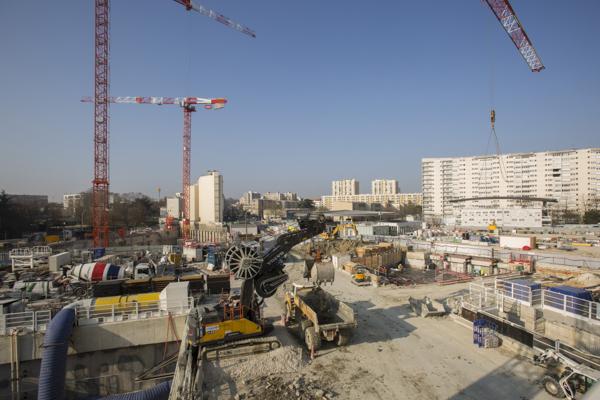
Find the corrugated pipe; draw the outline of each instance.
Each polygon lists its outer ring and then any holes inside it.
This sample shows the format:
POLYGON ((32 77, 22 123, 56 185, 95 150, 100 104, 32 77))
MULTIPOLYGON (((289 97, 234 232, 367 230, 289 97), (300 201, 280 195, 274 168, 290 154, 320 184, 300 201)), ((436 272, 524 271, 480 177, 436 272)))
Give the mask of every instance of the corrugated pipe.
POLYGON ((167 381, 159 384, 151 388, 144 390, 115 395, 108 396, 101 399, 102 400, 167 400, 169 396, 171 385, 171 381, 167 381))
POLYGON ((38 386, 38 400, 61 400, 65 398, 65 384, 68 341, 71 335, 75 319, 75 309, 71 307, 65 307, 52 319, 48 325, 44 338, 43 351, 38 386))
MULTIPOLYGON (((38 400, 63 400, 65 397, 65 385, 68 342, 71 335, 75 320, 75 309, 79 302, 75 302, 63 308, 49 323, 44 338, 43 351, 38 386, 38 400)), ((167 381, 159 384, 149 389, 105 397, 103 400, 167 400, 170 392, 171 381, 167 381)))

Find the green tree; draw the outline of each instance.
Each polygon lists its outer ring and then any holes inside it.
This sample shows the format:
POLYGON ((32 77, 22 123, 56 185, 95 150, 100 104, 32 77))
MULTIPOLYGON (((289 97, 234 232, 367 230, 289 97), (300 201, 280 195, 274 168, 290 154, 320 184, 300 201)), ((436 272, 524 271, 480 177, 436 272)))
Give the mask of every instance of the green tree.
POLYGON ((589 210, 584 213, 583 218, 583 223, 586 224, 596 224, 600 223, 600 210, 589 210))
POLYGON ((303 199, 298 202, 298 208, 308 209, 312 209, 311 210, 315 208, 313 200, 306 198, 307 199, 303 199))

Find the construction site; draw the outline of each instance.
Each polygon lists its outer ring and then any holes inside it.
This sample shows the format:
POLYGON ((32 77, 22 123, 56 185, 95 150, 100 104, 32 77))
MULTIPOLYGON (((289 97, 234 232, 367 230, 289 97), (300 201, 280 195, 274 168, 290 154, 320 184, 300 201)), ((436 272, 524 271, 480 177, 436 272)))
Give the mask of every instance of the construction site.
MULTIPOLYGON (((224 222, 223 175, 213 169, 192 183, 192 116, 197 111, 226 109, 228 98, 115 96, 110 91, 110 0, 94 0, 94 81, 93 96, 80 95, 79 102, 93 107, 93 172, 90 202, 73 213, 79 224, 20 238, 0 240, 0 399, 81 399, 212 400, 453 399, 600 399, 600 227, 596 224, 547 225, 547 211, 536 208, 530 225, 523 207, 514 215, 519 225, 501 224, 498 215, 509 219, 509 209, 492 212, 461 204, 486 200, 551 204, 561 201, 547 197, 516 196, 443 197, 440 208, 454 207, 467 223, 481 219, 486 226, 434 222, 394 211, 394 202, 407 201, 395 186, 384 196, 386 181, 373 181, 373 194, 359 195, 357 186, 346 193, 335 186, 319 207, 290 193, 249 194, 236 205, 239 215, 224 222), (109 135, 110 108, 121 104, 178 106, 183 115, 177 196, 157 202, 158 224, 127 231, 110 220, 115 204, 110 190, 109 135), (89 213, 90 225, 84 224, 84 213, 89 213)), ((482 2, 533 74, 546 69, 508 0, 487 0, 482 2)), ((197 20, 210 19, 252 40, 260 40, 254 30, 191 0, 174 0, 197 20)), ((500 155, 494 109, 490 110, 490 138, 500 155)), ((424 213, 430 212, 423 194, 407 194, 410 207, 417 198, 424 213)), ((80 198, 65 196, 65 209, 80 198)), ((504 175, 501 165, 493 178, 500 182, 504 175)))

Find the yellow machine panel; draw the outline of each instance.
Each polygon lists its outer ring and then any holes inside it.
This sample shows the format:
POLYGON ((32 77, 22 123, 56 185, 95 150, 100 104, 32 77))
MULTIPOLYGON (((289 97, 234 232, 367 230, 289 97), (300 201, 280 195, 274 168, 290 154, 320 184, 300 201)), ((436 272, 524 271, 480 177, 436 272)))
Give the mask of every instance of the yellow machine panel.
POLYGON ((201 344, 224 341, 227 337, 232 335, 239 336, 250 336, 262 334, 262 327, 259 325, 245 318, 235 319, 212 323, 210 323, 203 325, 204 333, 200 340, 201 344))
POLYGON ((144 304, 151 302, 156 302, 159 300, 160 292, 152 292, 150 293, 146 293, 131 295, 123 296, 119 296, 99 297, 94 299, 93 303, 96 309, 101 309, 112 308, 113 305, 116 308, 124 308, 131 305, 131 303, 140 303, 140 307, 143 308, 144 304))

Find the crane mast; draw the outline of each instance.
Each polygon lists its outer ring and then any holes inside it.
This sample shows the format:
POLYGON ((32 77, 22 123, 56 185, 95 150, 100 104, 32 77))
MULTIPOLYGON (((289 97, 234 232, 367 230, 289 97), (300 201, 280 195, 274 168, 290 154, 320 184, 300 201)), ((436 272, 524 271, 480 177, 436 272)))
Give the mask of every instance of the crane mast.
MULTIPOLYGON (((94 55, 95 59, 94 82, 94 175, 92 183, 92 213, 93 239, 94 246, 108 247, 109 241, 109 104, 109 46, 110 40, 109 36, 110 0, 95 0, 95 46, 94 55)), ((195 11, 227 26, 254 38, 256 35, 254 31, 212 10, 188 0, 173 0, 185 7, 189 11, 195 11)), ((187 201, 188 219, 189 217, 189 197, 187 201)), ((184 192, 188 191, 189 196, 189 189, 184 188, 184 192)), ((184 147, 184 159, 186 151, 184 147)))
POLYGON ((95 247, 101 246, 108 247, 109 233, 109 130, 109 104, 108 100, 109 94, 109 0, 95 0, 95 59, 94 122, 94 175, 92 191, 92 211, 93 241, 95 247))

